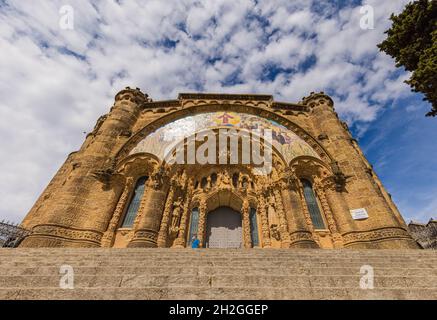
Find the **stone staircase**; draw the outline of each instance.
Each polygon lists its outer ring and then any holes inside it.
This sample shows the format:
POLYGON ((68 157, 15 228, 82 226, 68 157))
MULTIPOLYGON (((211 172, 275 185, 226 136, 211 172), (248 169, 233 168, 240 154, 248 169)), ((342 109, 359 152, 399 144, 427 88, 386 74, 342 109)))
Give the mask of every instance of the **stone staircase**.
POLYGON ((27 249, 0 249, 0 299, 215 299, 381 299, 437 299, 437 252, 424 250, 339 250, 253 249, 249 250, 225 249, 92 249, 51 248, 27 249), (372 266, 374 273, 374 289, 360 289, 360 268, 364 265, 372 266), (74 289, 60 289, 60 282, 63 275, 60 271, 61 265, 71 265, 74 271, 74 289))

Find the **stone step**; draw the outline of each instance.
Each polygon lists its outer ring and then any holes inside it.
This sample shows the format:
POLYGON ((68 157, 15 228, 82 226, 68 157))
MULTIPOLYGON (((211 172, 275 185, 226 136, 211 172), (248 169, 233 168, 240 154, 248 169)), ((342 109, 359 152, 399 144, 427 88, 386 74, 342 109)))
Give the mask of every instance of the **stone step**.
MULTIPOLYGON (((368 262, 356 263, 348 263, 348 264, 336 262, 328 263, 295 262, 279 263, 265 261, 249 262, 234 264, 227 261, 218 261, 213 263, 206 261, 195 262, 191 261, 186 261, 182 263, 161 263, 154 261, 132 262, 127 261, 123 266, 128 267, 146 266, 153 268, 160 268, 164 266, 177 266, 182 267, 186 270, 199 267, 229 267, 237 265, 241 267, 260 267, 269 268, 273 271, 277 268, 318 268, 329 267, 333 268, 346 267, 358 270, 365 265, 370 265, 376 270, 380 268, 390 268, 391 266, 405 269, 416 268, 435 269, 437 264, 429 263, 373 263, 369 264, 368 262)), ((105 266, 110 267, 118 267, 122 265, 120 262, 114 263, 108 263, 96 261, 92 262, 84 261, 76 261, 74 262, 61 260, 61 261, 50 263, 16 263, 12 262, 0 265, 0 269, 12 269, 18 267, 52 267, 59 268, 63 265, 69 265, 74 268, 83 267, 101 267, 105 266)))
POLYGON ((187 260, 175 262, 171 261, 158 262, 153 260, 145 261, 133 261, 127 260, 123 263, 122 261, 85 261, 78 259, 74 261, 69 261, 61 258, 59 261, 49 262, 42 261, 38 262, 15 262, 11 261, 7 263, 1 263, 0 268, 5 269, 9 269, 17 267, 59 267, 65 264, 75 267, 92 267, 107 266, 111 267, 122 266, 129 267, 144 266, 158 268, 165 266, 178 266, 187 269, 198 267, 206 267, 210 266, 219 267, 228 267, 232 266, 249 267, 268 267, 272 270, 279 267, 288 268, 338 267, 347 267, 359 269, 364 265, 371 265, 374 269, 381 268, 397 267, 400 268, 436 268, 436 264, 422 262, 410 263, 400 262, 392 263, 389 261, 376 263, 367 261, 348 263, 334 261, 332 262, 315 262, 291 261, 287 262, 269 261, 258 261, 234 262, 225 260, 221 261, 209 261, 205 260, 197 261, 187 260))
MULTIPOLYGON (((185 286, 206 287, 237 287, 242 288, 255 287, 298 288, 321 287, 359 287, 361 275, 286 275, 282 276, 276 275, 209 275, 184 274, 180 275, 74 275, 74 287, 79 288, 104 287, 130 287, 134 288, 151 287, 181 287, 185 286)), ((375 276, 374 282, 374 286, 380 288, 432 288, 437 289, 437 277, 417 276, 375 276)), ((0 288, 9 288, 16 287, 21 288, 54 287, 59 286, 61 275, 54 276, 24 275, 20 276, 0 276, 0 288)))
POLYGON ((217 255, 213 256, 199 255, 186 255, 182 254, 176 255, 165 255, 165 254, 153 256, 149 255, 137 256, 139 255, 131 256, 108 255, 106 256, 93 256, 84 254, 80 255, 64 255, 63 254, 50 256, 43 255, 25 256, 16 256, 0 257, 0 262, 5 262, 13 260, 16 261, 28 261, 29 257, 36 261, 52 261, 61 258, 73 260, 79 258, 83 259, 84 255, 89 260, 111 261, 118 260, 126 260, 126 259, 139 261, 144 259, 165 260, 172 259, 179 260, 188 258, 193 259, 223 260, 223 259, 240 261, 247 260, 265 260, 273 258, 278 261, 296 260, 305 261, 330 261, 333 259, 343 261, 360 261, 364 260, 377 261, 385 260, 396 261, 428 261, 437 262, 437 255, 424 257, 413 257, 407 256, 401 257, 379 256, 369 256, 365 255, 357 256, 329 256, 324 257, 315 255, 316 256, 280 256, 272 255, 268 256, 246 255, 217 255))
POLYGON ((45 300, 64 300, 68 299, 95 300, 101 299, 114 300, 156 300, 160 299, 177 300, 181 299, 192 300, 226 300, 230 299, 251 300, 265 300, 274 299, 297 300, 339 300, 349 299, 358 300, 393 299, 398 300, 402 299, 417 300, 433 300, 437 299, 437 289, 418 288, 398 289, 370 289, 364 290, 356 287, 350 288, 277 288, 273 287, 251 288, 218 287, 214 288, 188 287, 168 288, 158 288, 154 287, 136 288, 86 288, 81 289, 37 288, 15 289, 17 288, 0 289, 0 299, 45 300))
MULTIPOLYGON (((215 275, 234 274, 250 274, 263 275, 272 273, 272 266, 263 267, 257 266, 251 266, 247 267, 241 266, 205 266, 201 267, 197 266, 188 269, 183 266, 162 266, 158 267, 116 265, 112 266, 73 266, 76 275, 91 275, 95 274, 114 275, 131 275, 152 274, 175 275, 189 273, 202 275, 203 274, 215 275)), ((360 266, 352 267, 343 266, 335 267, 330 266, 324 267, 313 266, 290 267, 274 266, 274 275, 355 275, 360 273, 360 266)), ((0 267, 0 275, 6 276, 29 275, 58 275, 60 270, 60 265, 56 266, 41 266, 27 267, 19 266, 11 268, 0 267)), ((378 267, 374 269, 375 275, 410 276, 437 276, 437 268, 410 268, 388 267, 378 267)))
POLYGON ((206 260, 211 261, 221 261, 226 260, 235 262, 252 261, 273 261, 283 262, 287 261, 328 262, 336 261, 343 262, 355 262, 368 261, 381 262, 385 261, 398 262, 419 262, 423 261, 430 262, 437 262, 437 255, 432 257, 403 257, 396 258, 380 256, 380 257, 359 256, 353 258, 340 256, 324 257, 315 256, 311 257, 275 256, 276 255, 261 257, 263 256, 229 256, 225 255, 217 256, 184 256, 186 255, 170 256, 165 255, 157 256, 125 256, 111 256, 95 257, 84 255, 71 256, 65 255, 51 256, 37 255, 39 256, 17 257, 0 257, 0 263, 5 263, 13 261, 18 262, 34 261, 38 262, 43 261, 56 261, 61 259, 71 261, 77 260, 102 261, 108 262, 113 261, 154 261, 172 261, 177 262, 189 259, 193 261, 202 261, 206 260))
POLYGON ((292 257, 332 257, 336 256, 353 258, 358 256, 375 257, 412 258, 429 257, 437 258, 437 252, 430 250, 399 250, 395 251, 389 250, 323 250, 313 249, 309 250, 285 249, 232 249, 228 250, 218 249, 201 249, 197 250, 187 249, 105 249, 98 248, 94 249, 67 249, 63 250, 57 249, 0 249, 0 257, 14 256, 15 257, 23 256, 24 257, 41 255, 46 256, 82 256, 99 257, 108 256, 131 257, 137 256, 140 257, 152 257, 188 255, 202 256, 263 256, 268 257, 273 255, 277 257, 283 256, 292 257))
POLYGON ((436 251, 414 250, 296 250, 292 249, 244 250, 207 249, 203 250, 181 249, 79 249, 65 248, 27 249, 0 249, 0 297, 24 299, 211 299, 417 299, 430 299, 437 296, 437 255, 436 251), (63 290, 58 287, 62 275, 58 273, 63 264, 72 265, 75 273, 75 290, 63 290), (371 265, 374 269, 375 277, 374 281, 375 289, 365 290, 358 288, 361 279, 360 268, 364 265, 371 265))
POLYGON ((337 255, 345 257, 350 256, 380 256, 407 257, 436 256, 437 252, 430 250, 351 250, 347 249, 343 250, 327 250, 313 249, 309 250, 295 249, 195 249, 162 249, 158 248, 150 249, 105 249, 101 248, 89 249, 76 249, 66 248, 62 250, 57 248, 21 249, 22 248, 12 249, 0 248, 0 256, 25 256, 41 254, 45 256, 56 255, 82 255, 97 256, 131 256, 138 255, 142 256, 183 255, 199 255, 206 256, 224 255, 229 256, 236 255, 240 256, 245 255, 256 256, 254 255, 268 256, 272 255, 279 256, 283 255, 290 256, 333 256, 337 255))

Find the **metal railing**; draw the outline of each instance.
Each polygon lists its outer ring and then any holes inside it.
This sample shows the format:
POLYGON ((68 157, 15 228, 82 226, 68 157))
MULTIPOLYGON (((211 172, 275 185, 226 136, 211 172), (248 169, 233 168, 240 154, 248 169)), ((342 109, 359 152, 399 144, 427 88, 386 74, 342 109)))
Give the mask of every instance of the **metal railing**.
POLYGON ((31 231, 21 227, 17 224, 9 223, 11 222, 0 221, 0 247, 4 247, 13 248, 18 247, 22 240, 31 233, 31 231))

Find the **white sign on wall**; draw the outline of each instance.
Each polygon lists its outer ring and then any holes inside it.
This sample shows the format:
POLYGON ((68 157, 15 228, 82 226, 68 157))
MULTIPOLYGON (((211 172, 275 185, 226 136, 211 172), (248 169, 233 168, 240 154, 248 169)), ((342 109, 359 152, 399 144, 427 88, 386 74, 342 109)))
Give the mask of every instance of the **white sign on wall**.
POLYGON ((365 208, 358 208, 360 209, 356 209, 350 210, 351 215, 354 220, 367 219, 369 217, 367 212, 365 208))

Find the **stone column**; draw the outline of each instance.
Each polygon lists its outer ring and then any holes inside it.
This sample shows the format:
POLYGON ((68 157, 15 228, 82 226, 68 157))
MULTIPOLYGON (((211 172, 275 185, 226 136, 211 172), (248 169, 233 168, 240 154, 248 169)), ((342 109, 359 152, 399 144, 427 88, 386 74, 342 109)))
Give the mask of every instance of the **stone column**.
POLYGON ((173 246, 175 248, 184 248, 186 245, 186 235, 187 225, 189 220, 190 210, 189 212, 190 206, 190 201, 193 191, 193 185, 190 184, 187 189, 186 196, 184 202, 184 210, 181 219, 180 227, 177 238, 175 240, 173 246))
POLYGON ((173 206, 174 190, 175 189, 174 185, 171 185, 170 190, 168 194, 162 219, 158 235, 157 244, 157 246, 163 248, 167 247, 168 235, 168 230, 169 220, 171 219, 171 215, 173 206))
POLYGON ((315 233, 313 225, 311 218, 306 202, 303 192, 303 187, 299 181, 299 187, 300 185, 299 192, 298 190, 301 205, 305 221, 306 224, 308 229, 311 233, 313 238, 317 245, 318 247, 318 241, 319 239, 317 234, 315 233))
POLYGON ((199 247, 203 248, 205 245, 205 241, 206 223, 207 207, 206 198, 203 194, 200 200, 199 209, 198 232, 199 246, 199 247))
POLYGON ((302 206, 299 195, 297 191, 288 187, 284 186, 281 190, 282 197, 284 201, 284 208, 288 224, 289 231, 290 237, 290 247, 303 248, 317 248, 318 246, 315 242, 313 238, 312 234, 306 222, 302 206))
POLYGON ((149 184, 140 206, 139 215, 136 220, 135 231, 133 238, 128 245, 128 247, 157 247, 157 243, 158 233, 164 208, 167 193, 163 184, 157 180, 157 177, 153 177, 149 180, 149 184))
POLYGON ((120 219, 124 211, 131 192, 133 188, 133 182, 134 182, 132 178, 128 178, 121 196, 120 197, 112 217, 109 223, 107 230, 103 235, 101 243, 101 247, 112 247, 114 239, 115 232, 120 221, 120 219))
POLYGON ((242 216, 243 236, 243 242, 244 248, 250 248, 252 247, 251 234, 250 224, 249 209, 249 201, 246 199, 244 199, 241 211, 242 212, 242 216))
POLYGON ((281 237, 281 247, 284 248, 289 248, 290 246, 290 235, 288 231, 287 221, 285 215, 284 211, 282 198, 280 192, 276 187, 273 191, 274 196, 276 203, 276 208, 279 219, 279 229, 281 237))
POLYGON ((264 196, 261 194, 260 196, 259 194, 259 199, 257 213, 258 211, 261 219, 262 239, 262 247, 265 248, 270 248, 271 246, 270 232, 269 229, 268 218, 265 209, 266 205, 264 196))
POLYGON ((337 224, 333 215, 322 187, 318 186, 315 186, 315 191, 319 199, 324 213, 327 221, 328 227, 332 236, 334 247, 337 248, 343 247, 343 242, 342 237, 338 231, 337 224))

